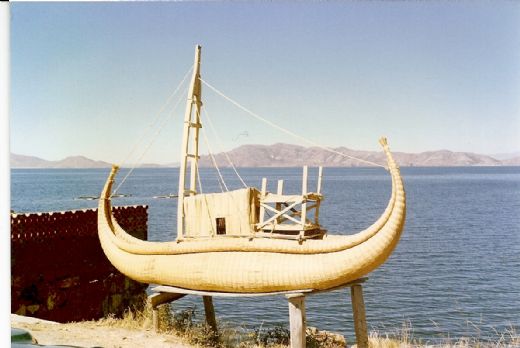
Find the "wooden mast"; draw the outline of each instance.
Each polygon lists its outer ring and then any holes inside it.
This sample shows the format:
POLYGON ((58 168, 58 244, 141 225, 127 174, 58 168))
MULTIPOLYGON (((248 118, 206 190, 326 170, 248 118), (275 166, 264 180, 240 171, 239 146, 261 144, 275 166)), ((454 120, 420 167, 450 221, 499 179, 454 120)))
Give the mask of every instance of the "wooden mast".
POLYGON ((198 144, 199 136, 199 129, 201 128, 200 115, 201 105, 202 107, 201 94, 200 69, 200 60, 201 46, 197 45, 195 49, 195 56, 192 77, 186 105, 183 130, 183 138, 181 148, 181 157, 179 177, 178 199, 177 220, 177 241, 182 240, 184 233, 184 219, 185 215, 184 208, 184 197, 187 195, 191 196, 197 194, 196 186, 198 171, 199 148, 198 144), (188 160, 190 161, 190 180, 188 189, 186 186, 186 175, 188 160), (191 135, 191 129, 193 129, 193 138, 191 135), (194 117, 191 117, 194 109, 194 117))

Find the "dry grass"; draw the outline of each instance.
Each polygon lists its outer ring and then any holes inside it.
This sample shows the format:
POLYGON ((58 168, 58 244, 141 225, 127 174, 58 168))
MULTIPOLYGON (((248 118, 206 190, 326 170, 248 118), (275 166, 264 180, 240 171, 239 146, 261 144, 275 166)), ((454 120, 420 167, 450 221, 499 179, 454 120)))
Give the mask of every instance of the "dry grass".
POLYGON ((133 309, 129 309, 124 313, 122 318, 116 318, 115 316, 111 315, 105 318, 97 320, 97 323, 103 326, 122 328, 129 329, 152 329, 152 310, 150 305, 146 304, 142 308, 142 310, 134 308, 133 309))
MULTIPOLYGON (((199 347, 229 348, 233 347, 246 348, 276 348, 287 347, 289 343, 289 331, 285 326, 263 327, 252 329, 227 325, 221 322, 218 323, 219 333, 215 333, 202 321, 198 319, 196 311, 192 308, 176 312, 172 312, 167 304, 159 307, 160 332, 178 337, 185 343, 199 347)), ((401 329, 391 334, 382 334, 376 331, 371 332, 369 338, 369 344, 371 348, 477 348, 520 348, 520 337, 513 327, 502 333, 496 333, 496 337, 491 341, 478 338, 462 338, 454 340, 447 337, 439 340, 434 344, 422 341, 413 337, 413 331, 410 323, 405 323, 401 329)), ((97 321, 100 325, 112 327, 141 330, 146 329, 152 329, 152 308, 146 304, 142 310, 136 309, 127 311, 121 319, 110 317, 97 321)), ((342 336, 310 328, 307 331, 307 348, 326 348, 345 347, 346 342, 340 340, 342 336)))
MULTIPOLYGON (((290 337, 289 330, 285 327, 280 325, 266 328, 262 327, 251 329, 227 325, 222 322, 218 323, 219 330, 218 334, 198 318, 196 311, 192 308, 176 312, 171 311, 168 305, 158 306, 160 333, 176 336, 184 342, 198 347, 229 348, 235 347, 244 348, 282 348, 288 346, 290 337)), ((152 317, 152 307, 147 304, 138 309, 127 310, 121 319, 112 316, 96 321, 97 325, 109 327, 136 330, 151 330, 153 326, 152 317)), ((325 331, 309 328, 307 332, 307 348, 327 348, 344 347, 345 345, 338 345, 336 341, 338 335, 334 335, 325 331)))
POLYGON ((400 331, 393 335, 386 334, 383 336, 376 331, 370 332, 369 341, 370 348, 414 348, 418 347, 423 348, 520 348, 520 336, 513 327, 510 328, 501 333, 495 332, 496 336, 492 339, 485 340, 479 337, 464 337, 454 340, 449 337, 441 338, 438 343, 429 343, 413 337, 411 323, 405 323, 400 331))
MULTIPOLYGON (((209 327, 204 324, 195 322, 195 311, 192 309, 185 310, 174 314, 168 305, 158 307, 159 322, 160 324, 159 332, 164 334, 171 335, 181 338, 185 342, 196 346, 219 347, 218 342, 218 338, 209 327)), ((136 308, 127 310, 120 319, 112 316, 98 320, 98 324, 104 326, 137 330, 152 330, 153 326, 151 305, 147 303, 140 309, 136 308)))

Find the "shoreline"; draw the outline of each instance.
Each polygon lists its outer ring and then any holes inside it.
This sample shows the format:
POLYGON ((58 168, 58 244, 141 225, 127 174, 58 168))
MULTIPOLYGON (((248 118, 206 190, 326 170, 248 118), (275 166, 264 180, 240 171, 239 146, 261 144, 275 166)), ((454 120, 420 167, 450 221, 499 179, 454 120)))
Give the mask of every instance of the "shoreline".
MULTIPOLYGON (((68 345, 86 348, 90 347, 117 348, 151 347, 156 348, 181 348, 214 347, 211 340, 211 333, 200 327, 184 328, 185 332, 170 329, 156 333, 151 327, 151 319, 136 313, 120 319, 107 318, 96 321, 87 321, 67 323, 61 323, 13 314, 10 315, 11 328, 26 329, 40 345, 68 345)), ((490 348, 513 348, 520 347, 520 337, 514 330, 502 334, 499 340, 493 341, 487 341, 469 337, 441 342, 435 344, 412 338, 409 329, 405 329, 395 337, 373 331, 369 335, 369 347, 374 348, 469 348, 473 347, 490 348)), ((349 344, 342 335, 335 333, 307 327, 307 347, 321 348, 357 347, 354 341, 349 344)), ((285 348, 289 346, 285 332, 275 329, 263 337, 265 343, 240 342, 231 346, 255 348, 267 347, 276 348, 285 348)), ((217 347, 230 347, 229 342, 217 343, 217 347)), ((171 316, 165 311, 162 315, 171 316)))
POLYGON ((24 329, 30 332, 33 337, 37 340, 38 344, 45 345, 70 345, 82 347, 89 347, 100 346, 104 348, 133 348, 137 347, 178 348, 191 348, 196 346, 189 345, 182 341, 182 339, 172 334, 162 333, 156 333, 151 329, 142 329, 138 330, 134 329, 108 326, 102 322, 98 321, 88 321, 69 323, 64 324, 35 318, 11 314, 10 320, 12 328, 24 329))

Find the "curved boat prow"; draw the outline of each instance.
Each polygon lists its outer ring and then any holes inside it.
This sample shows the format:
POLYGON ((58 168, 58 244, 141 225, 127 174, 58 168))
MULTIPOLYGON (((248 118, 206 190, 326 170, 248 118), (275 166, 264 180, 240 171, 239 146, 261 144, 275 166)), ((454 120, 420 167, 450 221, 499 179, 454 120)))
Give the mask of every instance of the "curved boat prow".
POLYGON ((116 175, 119 170, 119 166, 113 165, 110 173, 105 184, 102 192, 99 199, 98 208, 98 229, 100 225, 106 226, 111 230, 113 229, 111 206, 111 198, 110 200, 111 191, 114 181, 116 175))

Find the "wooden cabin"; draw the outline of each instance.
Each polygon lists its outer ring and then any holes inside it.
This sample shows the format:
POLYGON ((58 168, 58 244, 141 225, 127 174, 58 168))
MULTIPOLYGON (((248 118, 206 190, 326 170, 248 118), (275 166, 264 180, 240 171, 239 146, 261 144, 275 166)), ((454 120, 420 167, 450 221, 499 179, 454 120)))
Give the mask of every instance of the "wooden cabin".
POLYGON ((258 221, 259 201, 260 194, 258 190, 254 188, 245 188, 243 189, 220 193, 199 194, 184 198, 185 224, 185 237, 207 237, 219 235, 238 236, 250 236, 254 231, 254 227, 258 221))
POLYGON ((323 197, 320 192, 321 188, 322 168, 319 169, 317 192, 307 192, 307 167, 303 168, 302 193, 290 195, 283 194, 283 180, 279 180, 276 193, 266 192, 267 180, 263 178, 261 191, 251 187, 237 190, 219 193, 199 194, 185 197, 183 201, 184 214, 184 238, 204 238, 218 236, 251 237, 259 237, 293 239, 305 239, 322 237, 326 231, 322 229, 319 223, 319 210, 321 201, 323 197))

